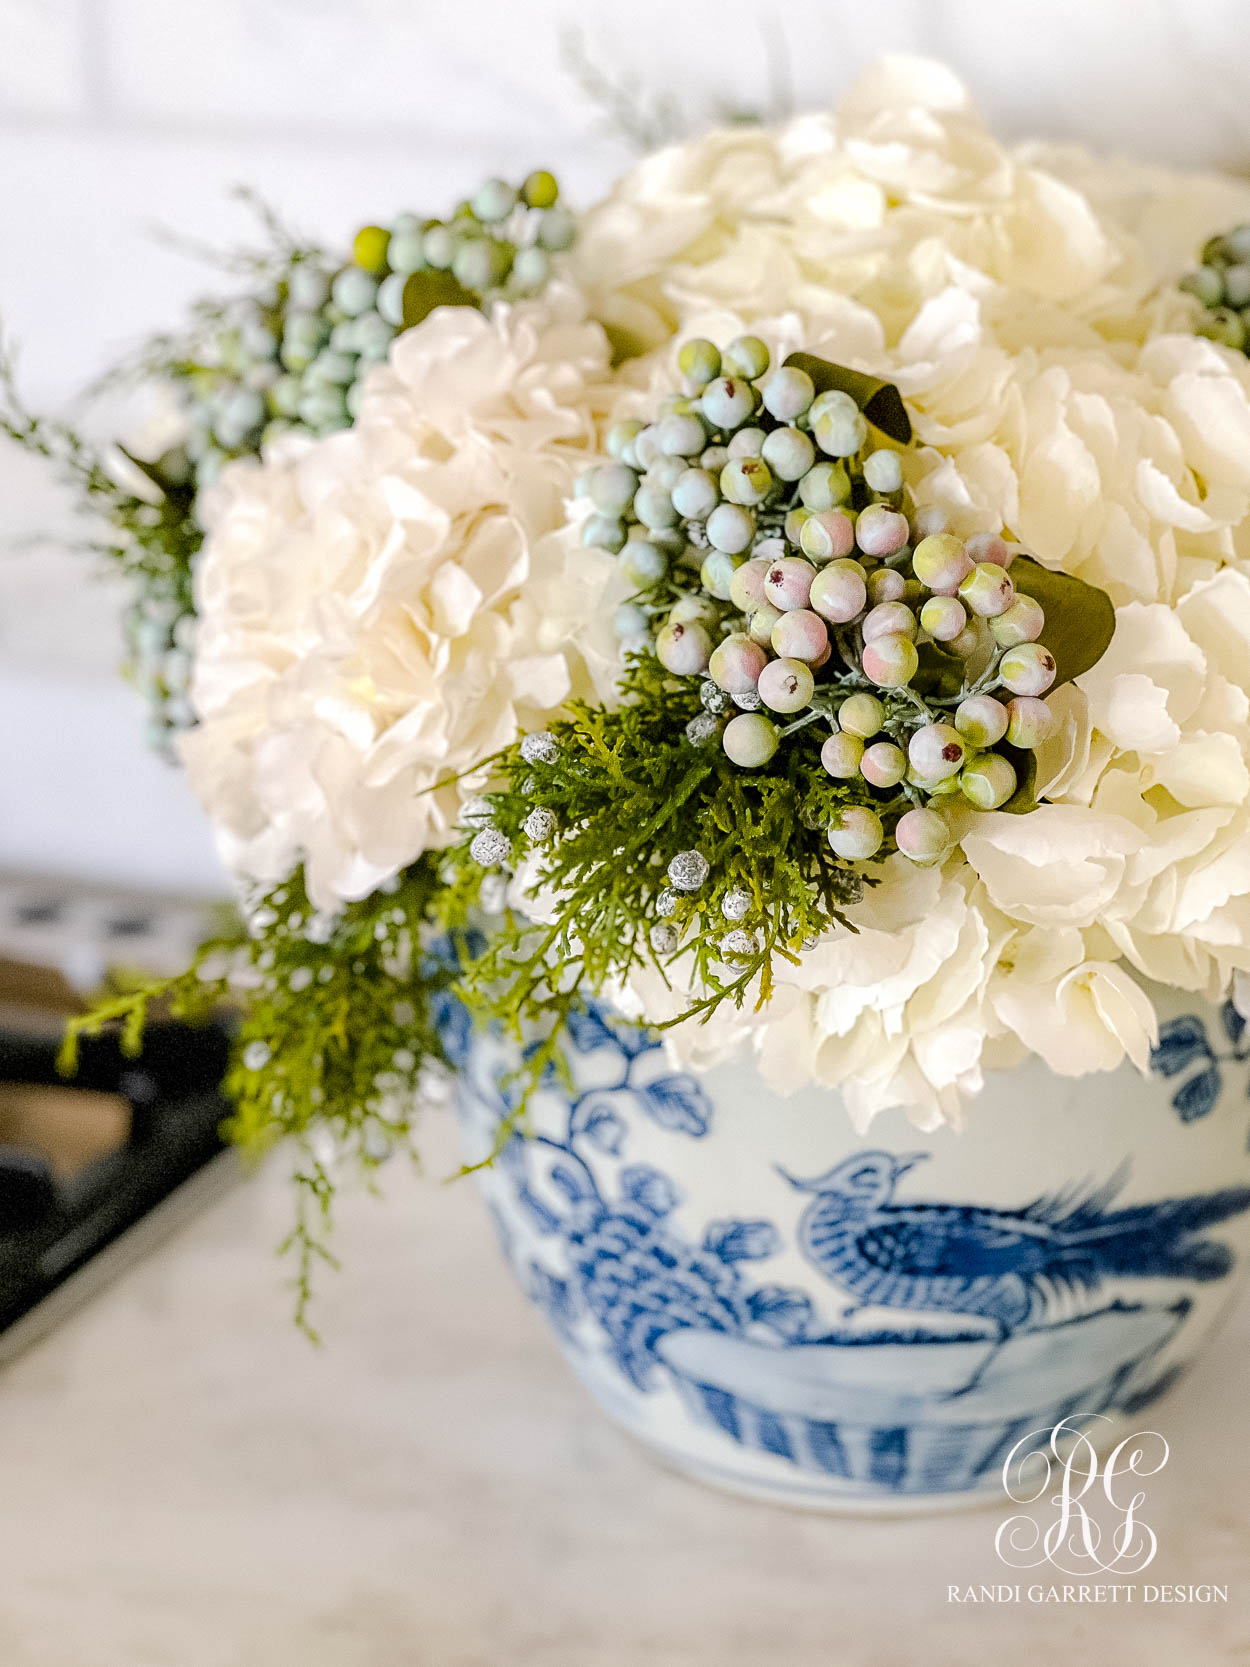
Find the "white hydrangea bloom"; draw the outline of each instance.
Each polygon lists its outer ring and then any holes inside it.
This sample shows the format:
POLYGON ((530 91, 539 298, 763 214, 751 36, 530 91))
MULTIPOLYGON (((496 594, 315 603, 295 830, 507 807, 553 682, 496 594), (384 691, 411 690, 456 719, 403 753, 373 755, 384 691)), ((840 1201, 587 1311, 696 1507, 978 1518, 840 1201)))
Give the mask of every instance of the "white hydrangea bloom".
POLYGON ((571 294, 497 311, 490 320, 469 309, 442 309, 398 340, 388 365, 372 375, 354 428, 320 441, 288 441, 264 462, 228 469, 205 507, 210 528, 198 575, 200 623, 193 694, 201 723, 182 743, 190 780, 214 822, 225 861, 252 880, 277 881, 303 859, 313 902, 324 909, 369 893, 427 849, 448 843, 461 799, 481 790, 481 775, 436 788, 543 722, 573 694, 611 686, 610 561, 584 548, 566 522, 574 480, 596 442, 596 420, 606 400, 607 345, 571 294))

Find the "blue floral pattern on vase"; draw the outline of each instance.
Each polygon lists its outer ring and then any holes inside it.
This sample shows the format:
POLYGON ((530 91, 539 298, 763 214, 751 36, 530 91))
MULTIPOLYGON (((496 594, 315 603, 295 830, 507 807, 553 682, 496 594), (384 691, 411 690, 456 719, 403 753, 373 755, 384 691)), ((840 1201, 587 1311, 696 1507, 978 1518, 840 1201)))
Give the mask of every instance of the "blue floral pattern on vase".
POLYGON ((1242 1063, 1250 1058, 1250 1037, 1245 1019, 1230 1000, 1220 1008, 1220 1021, 1229 1046, 1219 1050, 1211 1044, 1205 1022, 1196 1013, 1179 1016, 1161 1026, 1158 1043, 1151 1055, 1151 1070, 1165 1077, 1182 1079, 1170 1102, 1182 1121, 1190 1122, 1208 1115, 1216 1104, 1223 1087, 1222 1063, 1242 1063))
MULTIPOLYGON (((1158 1360, 1190 1312, 1190 1298, 1172 1292, 1158 1303, 1116 1295, 1116 1280, 1220 1281, 1232 1268, 1231 1251, 1205 1231, 1250 1209, 1250 1187, 1117 1207, 1126 1170, 1099 1187, 1083 1185, 1006 1210, 932 1199, 911 1175, 919 1157, 860 1150, 817 1179, 784 1178, 810 1195, 790 1247, 776 1221, 745 1216, 707 1221, 693 1235, 678 1224, 684 1191, 662 1168, 630 1159, 630 1133, 641 1115, 679 1140, 702 1141, 714 1132, 715 1111, 700 1078, 669 1068, 657 1039, 590 1000, 570 1025, 574 1087, 552 1080, 563 1128, 509 1140, 493 1177, 514 1226, 496 1214, 506 1253, 576 1364, 598 1362, 617 1374, 622 1391, 645 1397, 676 1392, 690 1417, 728 1442, 838 1486, 842 1497, 933 1494, 983 1487, 1021 1437, 1061 1422, 1142 1407, 1172 1382, 1176 1362, 1158 1360), (766 1275, 769 1260, 796 1247, 814 1274, 811 1290, 766 1275), (867 1331, 845 1323, 862 1306, 899 1317, 867 1331)), ((462 1079, 465 1116, 492 1132, 514 1103, 507 1052, 469 1045, 462 1079)), ((1216 1056, 1203 1032, 1176 1020, 1161 1034, 1156 1068, 1167 1076, 1218 1069, 1217 1060, 1246 1057, 1242 1032, 1225 1019, 1232 1052, 1216 1056)))

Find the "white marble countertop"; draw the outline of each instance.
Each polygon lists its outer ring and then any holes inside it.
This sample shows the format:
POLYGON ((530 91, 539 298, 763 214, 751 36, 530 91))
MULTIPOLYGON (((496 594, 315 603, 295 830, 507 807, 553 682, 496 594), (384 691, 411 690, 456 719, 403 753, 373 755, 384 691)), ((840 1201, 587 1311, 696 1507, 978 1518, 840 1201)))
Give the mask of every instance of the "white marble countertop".
POLYGON ((439 1186, 451 1163, 447 1130, 431 1127, 427 1178, 389 1174, 386 1203, 354 1197, 341 1210, 342 1275, 326 1277, 319 1317, 327 1342, 316 1351, 294 1332, 270 1249, 285 1226, 288 1198, 276 1168, 229 1192, 0 1375, 0 1661, 7 1667, 644 1667, 954 1667, 999 1660, 1021 1667, 1062 1659, 1108 1667, 1205 1667, 1250 1661, 1250 1302, 1243 1300, 1217 1344, 1179 1392, 1149 1415, 1173 1447, 1169 1468, 1146 1484, 1159 1553, 1143 1580, 1229 1585, 1227 1605, 951 1608, 946 1588, 1004 1581, 992 1544, 1002 1510, 896 1522, 807 1517, 719 1496, 660 1469, 592 1409, 506 1273, 471 1185, 439 1186))

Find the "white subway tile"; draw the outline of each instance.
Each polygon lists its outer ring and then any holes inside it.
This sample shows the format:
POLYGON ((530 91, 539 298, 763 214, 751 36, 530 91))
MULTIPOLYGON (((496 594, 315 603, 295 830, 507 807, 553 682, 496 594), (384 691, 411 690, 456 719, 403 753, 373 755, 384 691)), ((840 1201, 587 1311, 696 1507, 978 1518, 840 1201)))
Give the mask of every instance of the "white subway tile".
POLYGON ((84 81, 83 8, 91 0, 0 0, 0 120, 23 117, 76 114, 89 102, 84 81))

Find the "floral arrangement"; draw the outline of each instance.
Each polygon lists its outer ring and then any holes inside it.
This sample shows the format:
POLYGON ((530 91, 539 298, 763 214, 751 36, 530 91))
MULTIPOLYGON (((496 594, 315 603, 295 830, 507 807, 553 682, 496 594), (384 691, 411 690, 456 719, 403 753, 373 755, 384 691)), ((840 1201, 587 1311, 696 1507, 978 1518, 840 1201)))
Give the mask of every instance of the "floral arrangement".
MULTIPOLYGON (((646 158, 555 240, 569 248, 529 280, 483 243, 451 266, 471 303, 447 293, 419 319, 384 263, 415 228, 365 236, 328 302, 346 314, 317 353, 342 353, 356 291, 408 327, 357 352, 350 393, 283 392, 303 431, 260 431, 255 400, 214 446, 247 453, 197 493, 196 639, 182 760, 241 885, 244 930, 208 946, 183 979, 102 1005, 85 1023, 139 1025, 154 994, 193 1015, 226 998, 242 1009, 232 1080, 238 1136, 260 1147, 285 1133, 302 1140, 301 1291, 319 1249, 336 1164, 372 1165, 409 1136, 413 1091, 450 1025, 502 1023, 528 1043, 501 1142, 519 1125, 584 991, 602 993, 696 1068, 747 1048, 782 1092, 812 1081, 837 1088, 857 1124, 898 1106, 925 1128, 954 1121, 987 1072, 1034 1053, 1061 1075, 1145 1065, 1157 1034, 1149 982, 1242 999, 1250 954, 1250 369, 1237 330, 1243 231, 1220 236, 1197 276, 1184 276, 1211 231, 1250 220, 1250 187, 1057 149, 1000 145, 943 68, 892 59, 854 88, 835 114, 713 132, 646 158)), ((552 211, 491 184, 477 220, 552 211)))

